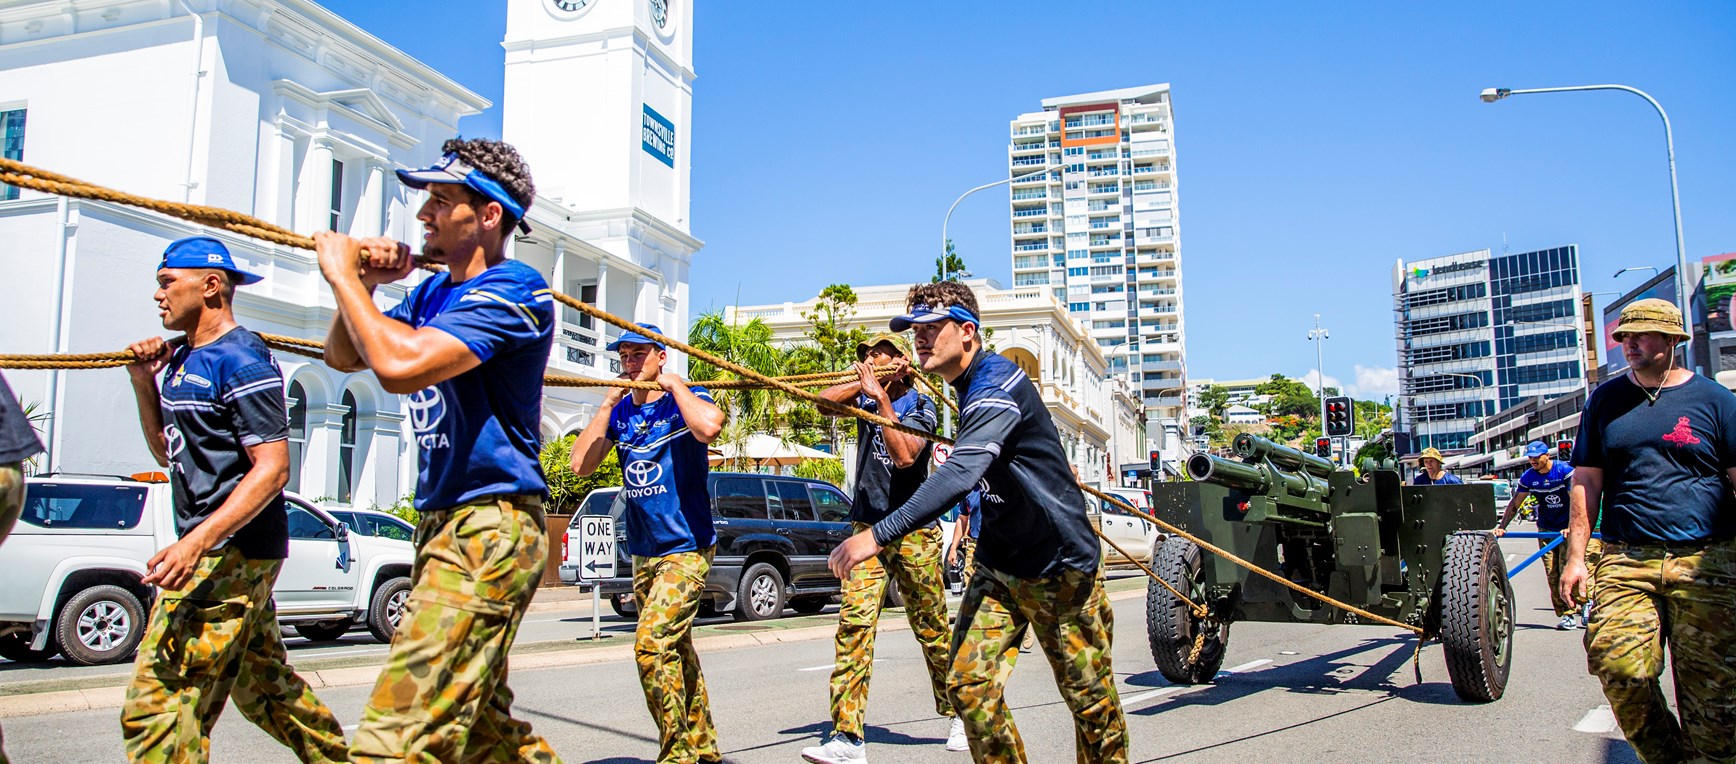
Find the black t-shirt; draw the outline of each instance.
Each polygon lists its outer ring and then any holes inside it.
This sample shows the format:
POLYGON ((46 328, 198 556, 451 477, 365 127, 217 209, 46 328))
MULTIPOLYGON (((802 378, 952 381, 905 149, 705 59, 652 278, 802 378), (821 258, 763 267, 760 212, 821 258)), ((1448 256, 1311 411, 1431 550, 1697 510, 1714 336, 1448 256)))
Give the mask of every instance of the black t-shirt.
POLYGON ((22 462, 44 450, 18 401, 3 376, 0 376, 0 464, 12 464, 22 462))
MULTIPOLYGON (((915 463, 907 468, 897 468, 885 445, 881 427, 858 419, 858 454, 855 493, 850 517, 852 521, 872 525, 883 519, 912 496, 927 476, 927 465, 932 445, 924 440, 915 463)), ((932 432, 937 425, 935 408, 928 397, 912 389, 892 402, 892 418, 911 427, 932 432)), ((857 406, 876 413, 879 404, 863 395, 858 397, 857 406)))
MULTIPOLYGON (((246 447, 287 439, 289 433, 281 372, 268 348, 254 334, 238 327, 212 342, 195 349, 184 345, 175 349, 161 382, 161 407, 168 450, 178 536, 184 536, 220 508, 253 465, 246 447)), ((258 514, 227 541, 249 559, 284 559, 288 551, 287 515, 282 494, 273 497, 258 514)))
POLYGON ((1736 465, 1736 395, 1709 379, 1696 375, 1684 384, 1661 389, 1654 404, 1628 374, 1600 385, 1587 402, 1571 461, 1573 466, 1603 469, 1603 509, 1601 527, 1604 538, 1632 543, 1689 542, 1736 537, 1736 503, 1724 470, 1736 465))

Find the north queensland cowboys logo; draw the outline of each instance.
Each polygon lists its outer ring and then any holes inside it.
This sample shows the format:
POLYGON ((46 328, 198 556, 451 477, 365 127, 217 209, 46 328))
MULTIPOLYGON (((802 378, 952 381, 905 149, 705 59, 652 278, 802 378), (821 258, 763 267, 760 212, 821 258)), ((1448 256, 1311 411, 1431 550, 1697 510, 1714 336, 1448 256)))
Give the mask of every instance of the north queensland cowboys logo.
POLYGON ((627 486, 623 491, 627 498, 633 499, 668 493, 668 487, 660 483, 663 476, 663 468, 660 462, 640 459, 629 462, 622 470, 627 486))
POLYGON ((438 431, 446 413, 443 397, 438 388, 430 386, 410 395, 407 399, 410 421, 419 446, 423 451, 450 447, 450 440, 446 433, 438 431))

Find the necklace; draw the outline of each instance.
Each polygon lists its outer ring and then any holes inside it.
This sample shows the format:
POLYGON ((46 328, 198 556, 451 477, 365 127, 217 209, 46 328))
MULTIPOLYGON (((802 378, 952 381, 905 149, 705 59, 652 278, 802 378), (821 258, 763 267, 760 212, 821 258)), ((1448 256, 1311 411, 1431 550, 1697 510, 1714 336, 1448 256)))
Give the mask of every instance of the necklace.
POLYGON ((1632 380, 1642 391, 1648 398, 1648 406, 1655 404, 1661 394, 1661 390, 1667 383, 1670 374, 1673 369, 1673 358, 1672 365, 1661 378, 1657 386, 1651 390, 1647 390, 1645 385, 1641 382, 1637 374, 1633 369, 1629 373, 1632 380))

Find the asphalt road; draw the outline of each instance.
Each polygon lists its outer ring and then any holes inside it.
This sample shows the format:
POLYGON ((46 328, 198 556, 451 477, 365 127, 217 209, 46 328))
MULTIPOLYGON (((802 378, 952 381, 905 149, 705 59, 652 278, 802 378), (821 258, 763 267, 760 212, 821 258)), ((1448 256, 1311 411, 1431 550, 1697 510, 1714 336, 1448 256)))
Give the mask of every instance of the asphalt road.
MULTIPOLYGON (((1581 632, 1556 632, 1539 568, 1532 567, 1515 580, 1519 621, 1512 678, 1505 698, 1482 706, 1459 701, 1449 686, 1438 644, 1423 650, 1419 685, 1410 664, 1413 641, 1389 627, 1235 624, 1224 671, 1213 685, 1172 687, 1156 672, 1145 641, 1142 598, 1118 600, 1115 665, 1136 761, 1220 761, 1325 759, 1337 763, 1458 760, 1637 761, 1611 720, 1597 683, 1585 673, 1581 632)), ((727 760, 735 762, 792 762, 827 729, 827 680, 832 661, 831 642, 822 639, 702 652, 702 662, 727 760)), ((631 663, 621 662, 514 672, 515 714, 531 722, 569 762, 646 762, 655 756, 655 735, 631 663)), ((925 671, 907 630, 881 635, 868 714, 870 753, 881 762, 965 762, 969 756, 943 751, 947 722, 934 714, 925 671)), ((109 762, 121 759, 116 709, 5 719, 6 751, 18 762, 109 762)), ((1032 762, 1064 762, 1073 760, 1071 722, 1039 654, 1024 655, 1007 692, 1032 762)), ((232 711, 215 727, 213 761, 291 762, 289 753, 232 711)), ((574 634, 590 625, 587 613, 537 612, 528 616, 522 641, 546 628, 574 634)), ((358 720, 368 686, 324 688, 319 694, 347 724, 358 720)), ((1513 563, 1535 548, 1534 541, 1505 542, 1513 563)), ((367 649, 341 645, 320 650, 367 649)))

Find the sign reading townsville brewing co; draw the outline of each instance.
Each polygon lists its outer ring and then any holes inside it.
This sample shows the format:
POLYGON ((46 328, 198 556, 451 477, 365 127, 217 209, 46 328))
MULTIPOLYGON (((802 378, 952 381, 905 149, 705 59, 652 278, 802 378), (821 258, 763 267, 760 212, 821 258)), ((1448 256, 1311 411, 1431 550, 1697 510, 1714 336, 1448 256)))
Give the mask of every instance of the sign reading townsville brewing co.
POLYGON ((669 167, 674 168, 674 159, 676 134, 674 124, 647 105, 642 105, 642 149, 652 155, 669 167))

